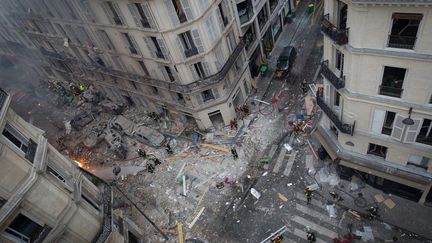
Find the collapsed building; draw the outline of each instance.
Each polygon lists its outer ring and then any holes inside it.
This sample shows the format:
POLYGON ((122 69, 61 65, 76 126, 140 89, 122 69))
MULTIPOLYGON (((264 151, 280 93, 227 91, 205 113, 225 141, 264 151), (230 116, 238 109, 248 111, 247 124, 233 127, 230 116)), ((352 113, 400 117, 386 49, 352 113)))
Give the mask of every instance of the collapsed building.
POLYGON ((44 62, 43 70, 38 70, 41 76, 92 85, 115 101, 132 106, 140 106, 168 117, 193 122, 202 130, 213 126, 228 125, 236 116, 235 108, 242 104, 252 89, 250 70, 256 71, 258 66, 271 51, 285 24, 289 22, 287 16, 295 12, 293 0, 230 1, 226 0, 210 1, 169 0, 161 1, 102 1, 98 2, 85 0, 77 1, 52 1, 48 0, 30 1, 1 0, 1 5, 8 11, 1 13, 2 43, 1 52, 12 57, 18 53, 26 54, 22 47, 27 47, 32 50, 40 50, 40 55, 34 54, 44 62))
POLYGON ((97 180, 80 170, 76 163, 59 153, 52 145, 48 143, 43 131, 26 122, 9 107, 11 97, 0 88, 0 129, 3 133, 0 137, 0 158, 2 169, 0 173, 0 242, 137 242, 143 238, 143 233, 131 220, 123 216, 121 212, 112 209, 113 191, 111 186, 101 181, 97 180))

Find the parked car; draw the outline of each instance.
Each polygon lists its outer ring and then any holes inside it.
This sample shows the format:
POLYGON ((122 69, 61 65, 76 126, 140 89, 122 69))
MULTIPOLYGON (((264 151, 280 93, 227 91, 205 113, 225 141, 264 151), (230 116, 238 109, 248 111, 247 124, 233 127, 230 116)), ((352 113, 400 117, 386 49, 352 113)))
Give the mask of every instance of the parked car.
POLYGON ((140 126, 136 128, 136 129, 133 133, 133 137, 139 141, 139 142, 157 147, 163 146, 166 142, 166 139, 163 134, 151 128, 149 128, 145 126, 140 126))
POLYGON ((110 127, 115 129, 122 133, 120 134, 125 134, 128 136, 132 136, 132 134, 135 129, 136 124, 127 118, 121 115, 119 115, 115 117, 109 122, 110 127))
POLYGON ((295 48, 292 46, 287 46, 285 47, 284 47, 279 57, 278 58, 276 68, 276 72, 283 72, 285 76, 286 75, 291 71, 289 70, 291 70, 296 58, 296 53, 297 55, 295 48))

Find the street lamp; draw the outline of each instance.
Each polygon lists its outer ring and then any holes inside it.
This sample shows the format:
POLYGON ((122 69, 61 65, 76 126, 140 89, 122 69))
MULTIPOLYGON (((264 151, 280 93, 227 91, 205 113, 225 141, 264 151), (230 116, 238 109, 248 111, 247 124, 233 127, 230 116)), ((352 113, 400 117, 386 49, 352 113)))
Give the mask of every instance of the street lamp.
POLYGON ((412 106, 411 108, 410 106, 409 111, 409 117, 402 120, 402 123, 406 125, 413 125, 415 123, 413 119, 411 119, 412 106))
POLYGON ((112 182, 111 185, 117 189, 133 206, 137 209, 146 220, 150 222, 153 227, 163 236, 165 240, 169 240, 168 236, 163 233, 161 229, 159 229, 157 225, 138 207, 118 186, 117 183, 117 177, 121 171, 121 170, 120 166, 116 165, 113 169, 113 171, 112 171, 115 176, 115 178, 112 182))

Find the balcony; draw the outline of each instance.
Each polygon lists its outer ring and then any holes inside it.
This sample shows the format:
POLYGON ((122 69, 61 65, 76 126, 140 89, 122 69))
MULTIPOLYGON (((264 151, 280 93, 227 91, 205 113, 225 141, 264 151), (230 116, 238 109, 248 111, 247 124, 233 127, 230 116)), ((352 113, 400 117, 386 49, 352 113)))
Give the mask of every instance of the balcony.
POLYGON ((112 207, 111 209, 112 201, 112 193, 111 186, 104 184, 103 193, 102 191, 103 211, 104 215, 103 216, 103 226, 96 236, 92 242, 95 243, 105 243, 112 231, 112 207))
POLYGON ((416 37, 410 36, 389 35, 388 43, 388 47, 406 49, 413 49, 416 39, 416 37))
POLYGON ((112 18, 114 19, 113 20, 116 25, 123 25, 122 21, 121 21, 120 17, 116 16, 112 18))
POLYGON ((340 78, 332 71, 330 69, 328 65, 328 60, 321 62, 321 73, 326 79, 332 83, 335 88, 338 89, 344 88, 345 84, 345 76, 344 76, 340 78))
POLYGON ((317 96, 317 104, 321 109, 338 129, 341 132, 346 134, 353 135, 354 130, 354 126, 355 122, 353 125, 342 123, 342 122, 337 115, 324 101, 322 97, 318 92, 316 98, 317 96))
POLYGON ((198 54, 198 49, 196 48, 192 48, 190 49, 185 49, 184 54, 185 52, 185 55, 187 58, 198 54))
POLYGON ((379 93, 380 95, 384 95, 393 97, 400 98, 403 90, 402 88, 391 87, 387 86, 380 85, 379 89, 379 93))
POLYGON ((321 22, 321 31, 339 45, 344 45, 348 43, 348 29, 339 29, 329 21, 329 14, 326 14, 323 18, 321 22))
POLYGON ((44 48, 40 48, 41 53, 45 56, 47 56, 47 57, 56 59, 61 60, 65 60, 65 58, 61 55, 55 52, 49 51, 44 48))

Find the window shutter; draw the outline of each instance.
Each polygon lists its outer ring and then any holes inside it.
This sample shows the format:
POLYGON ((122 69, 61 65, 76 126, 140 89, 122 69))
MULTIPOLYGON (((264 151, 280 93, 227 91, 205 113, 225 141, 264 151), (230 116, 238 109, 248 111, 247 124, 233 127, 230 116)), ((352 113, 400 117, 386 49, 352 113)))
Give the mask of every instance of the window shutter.
POLYGON ((135 23, 136 27, 142 27, 142 26, 137 16, 138 16, 138 13, 136 8, 133 3, 131 3, 127 5, 129 9, 135 23))
POLYGON ((115 10, 123 25, 127 24, 126 23, 124 19, 121 11, 118 5, 118 3, 112 2, 112 4, 115 10))
POLYGON ((222 47, 222 43, 215 48, 215 56, 217 61, 215 62, 218 70, 216 71, 220 71, 222 68, 224 64, 225 60, 225 58, 223 54, 222 47))
POLYGON ((176 39, 177 44, 180 52, 184 60, 186 57, 184 52, 184 48, 182 43, 181 42, 180 38, 177 36, 176 39))
POLYGON ((207 8, 209 4, 209 0, 198 0, 198 1, 200 8, 201 12, 204 12, 207 8))
POLYGON ((407 126, 407 129, 404 140, 404 143, 414 143, 416 140, 417 134, 420 128, 421 120, 419 119, 413 119, 414 123, 413 125, 407 126))
POLYGON ((193 29, 192 32, 192 36, 194 40, 195 45, 197 48, 199 53, 205 52, 204 51, 203 43, 202 43, 198 29, 193 29))
POLYGON ((105 14, 107 17, 107 18, 111 24, 114 24, 114 20, 113 19, 114 17, 112 13, 107 5, 107 3, 106 2, 102 2, 101 4, 103 11, 104 9, 105 14))
POLYGON ((140 54, 141 56, 141 52, 140 48, 137 43, 135 39, 132 35, 129 35, 130 38, 132 42, 134 47, 136 50, 139 56, 140 54))
POLYGON ((404 119, 406 118, 397 114, 396 115, 395 120, 394 122, 392 131, 391 136, 392 137, 397 140, 400 141, 402 140, 403 131, 404 129, 404 125, 402 122, 403 118, 404 119))
POLYGON ((189 0, 181 0, 181 3, 185 13, 188 21, 189 21, 193 20, 193 16, 192 9, 190 5, 189 0))
POLYGON ((156 25, 150 10, 150 8, 147 2, 142 2, 144 3, 141 3, 142 8, 145 15, 148 21, 150 26, 152 29, 156 29, 156 25))
POLYGON ((174 27, 179 25, 180 23, 180 22, 177 15, 176 11, 171 0, 165 0, 165 4, 167 8, 169 16, 170 16, 172 22, 174 27))
POLYGON ((227 0, 223 0, 222 3, 222 9, 223 9, 225 14, 228 21, 229 22, 230 22, 232 17, 229 6, 227 4, 227 0))
POLYGON ((164 57, 164 59, 168 59, 168 55, 167 51, 166 46, 163 39, 159 38, 156 38, 156 39, 158 43, 162 53, 164 57))
POLYGON ((194 66, 195 65, 191 65, 189 66, 193 77, 194 82, 195 81, 199 79, 199 76, 194 66))
POLYGON ((159 68, 159 69, 163 76, 165 81, 170 82, 169 76, 168 75, 164 67, 163 67, 159 65, 158 64, 159 68))
POLYGON ((219 8, 216 8, 216 12, 217 14, 216 13, 218 20, 221 34, 224 31, 225 27, 221 14, 219 8))
POLYGON ((211 76, 209 75, 211 74, 210 69, 208 63, 208 62, 203 61, 202 64, 205 75, 205 77, 211 76))
POLYGON ((217 88, 213 88, 212 91, 214 95, 215 99, 221 98, 220 97, 220 96, 217 88))
POLYGON ((374 111, 372 123, 372 130, 374 133, 381 134, 382 129, 385 117, 386 111, 377 109, 374 110, 374 111))
POLYGON ((203 100, 202 96, 203 95, 199 94, 195 96, 197 97, 196 98, 198 105, 202 105, 204 103, 203 100))
POLYGON ((216 41, 217 37, 217 35, 216 31, 214 27, 214 20, 212 15, 211 15, 207 18, 206 23, 208 31, 209 29, 211 44, 212 44, 216 41))
POLYGON ((155 56, 155 52, 154 50, 152 40, 151 42, 150 37, 146 37, 144 36, 143 38, 150 53, 153 58, 157 57, 155 56))
POLYGON ((330 85, 326 84, 325 84, 324 88, 325 90, 325 94, 324 101, 328 104, 329 104, 330 94, 330 85))
POLYGON ((27 147, 28 145, 27 151, 25 155, 25 158, 29 160, 29 161, 33 163, 37 148, 37 144, 31 139, 29 139, 28 143, 27 147))

